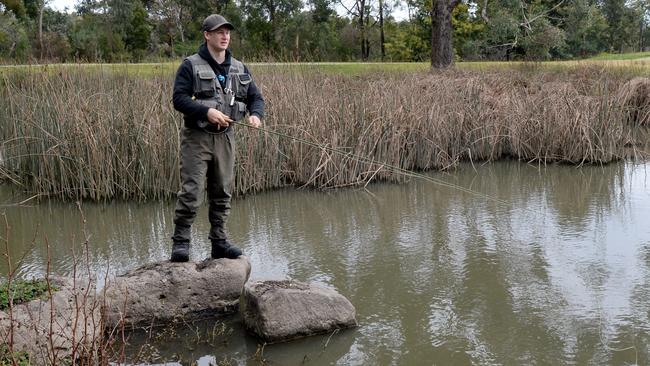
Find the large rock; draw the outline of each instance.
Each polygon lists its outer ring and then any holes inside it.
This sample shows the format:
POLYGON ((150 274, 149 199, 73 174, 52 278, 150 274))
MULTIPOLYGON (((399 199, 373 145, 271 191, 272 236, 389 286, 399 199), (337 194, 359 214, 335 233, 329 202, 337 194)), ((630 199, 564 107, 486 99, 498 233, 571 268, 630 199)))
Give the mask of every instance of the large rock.
POLYGON ((239 298, 250 273, 251 267, 247 257, 241 257, 235 260, 227 259, 207 260, 200 262, 173 263, 168 261, 149 264, 114 279, 106 290, 106 303, 105 310, 106 324, 109 329, 125 324, 132 326, 161 324, 181 319, 188 320, 202 316, 234 312, 238 309, 239 298))
POLYGON ((13 351, 18 352, 27 352, 30 356, 31 365, 48 365, 61 363, 63 359, 92 358, 96 356, 96 347, 103 335, 100 329, 100 307, 95 292, 94 284, 78 279, 74 282, 71 278, 55 277, 50 277, 50 284, 57 289, 48 300, 36 300, 14 306, 11 314, 0 311, 0 344, 8 344, 13 337, 13 351))
POLYGON ((245 286, 240 308, 245 327, 260 338, 268 343, 275 343, 316 334, 326 333, 339 329, 353 327, 357 325, 355 317, 355 307, 343 296, 331 289, 313 284, 308 284, 295 281, 287 280, 283 281, 256 281, 245 286))

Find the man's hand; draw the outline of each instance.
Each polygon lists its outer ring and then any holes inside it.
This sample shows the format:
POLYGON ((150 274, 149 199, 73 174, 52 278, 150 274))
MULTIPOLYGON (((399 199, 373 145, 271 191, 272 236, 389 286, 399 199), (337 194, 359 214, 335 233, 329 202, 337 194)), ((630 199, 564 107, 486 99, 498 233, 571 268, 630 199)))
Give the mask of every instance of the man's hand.
POLYGON ((213 124, 216 125, 223 127, 228 127, 230 123, 234 122, 230 117, 224 114, 218 110, 213 108, 208 109, 207 117, 208 121, 213 124))
POLYGON ((250 115, 252 116, 249 116, 249 124, 253 127, 258 128, 260 127, 262 122, 261 121, 259 117, 254 115, 250 115))

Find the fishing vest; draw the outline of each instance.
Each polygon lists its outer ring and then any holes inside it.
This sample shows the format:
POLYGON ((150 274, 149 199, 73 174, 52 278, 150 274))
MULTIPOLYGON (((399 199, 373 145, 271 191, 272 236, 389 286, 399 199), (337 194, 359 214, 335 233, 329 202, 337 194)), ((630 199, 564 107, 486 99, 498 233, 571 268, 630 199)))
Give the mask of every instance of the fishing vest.
MULTIPOLYGON (((222 88, 221 83, 217 80, 217 76, 208 62, 197 54, 187 57, 191 64, 194 83, 193 88, 193 99, 201 104, 210 108, 214 108, 227 115, 235 121, 239 121, 244 118, 246 111, 246 104, 243 102, 246 100, 249 86, 252 80, 251 75, 245 72, 243 63, 231 56, 231 63, 224 84, 226 88, 222 88)), ((207 130, 217 130, 222 133, 225 129, 221 129, 205 120, 197 120, 197 126, 207 130)))

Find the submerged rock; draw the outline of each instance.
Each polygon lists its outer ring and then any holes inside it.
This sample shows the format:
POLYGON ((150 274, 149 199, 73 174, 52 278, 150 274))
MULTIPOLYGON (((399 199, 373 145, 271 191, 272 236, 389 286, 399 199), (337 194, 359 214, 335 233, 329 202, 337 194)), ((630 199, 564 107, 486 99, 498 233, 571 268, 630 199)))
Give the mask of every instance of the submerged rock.
POLYGON ((31 365, 44 365, 59 364, 64 359, 91 358, 95 355, 98 342, 102 337, 100 329, 100 307, 95 292, 95 285, 84 280, 59 277, 51 277, 52 296, 48 299, 38 299, 14 306, 10 315, 8 311, 0 311, 0 344, 5 345, 12 343, 14 352, 28 352, 31 365))
POLYGON ((295 281, 287 280, 283 281, 256 281, 245 286, 240 309, 245 327, 260 338, 269 343, 275 343, 312 335, 331 332, 337 329, 353 327, 357 325, 354 306, 343 296, 331 289, 313 284, 308 284, 295 281))
POLYGON ((192 262, 174 263, 168 261, 149 264, 117 278, 110 284, 106 292, 106 303, 105 307, 106 325, 111 328, 122 324, 134 326, 143 325, 156 325, 181 319, 190 320, 202 316, 229 313, 237 311, 240 295, 250 273, 251 267, 249 260, 244 256, 234 260, 228 259, 205 260, 199 263, 192 262))

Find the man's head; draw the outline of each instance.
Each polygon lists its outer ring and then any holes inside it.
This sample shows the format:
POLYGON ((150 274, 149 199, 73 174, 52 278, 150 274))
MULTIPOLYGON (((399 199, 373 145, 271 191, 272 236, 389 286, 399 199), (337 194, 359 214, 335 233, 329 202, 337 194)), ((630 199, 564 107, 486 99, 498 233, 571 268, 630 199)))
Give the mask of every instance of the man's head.
POLYGON ((233 25, 227 21, 224 17, 218 14, 213 14, 205 18, 202 28, 207 45, 217 51, 223 51, 227 49, 230 41, 230 30, 234 29, 233 25))

